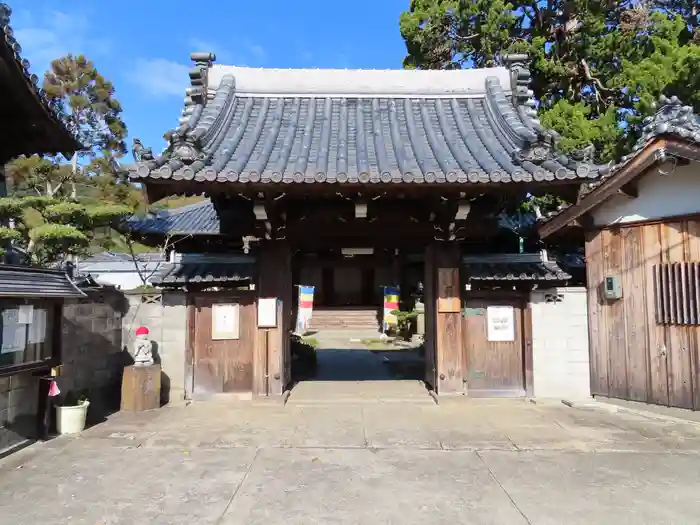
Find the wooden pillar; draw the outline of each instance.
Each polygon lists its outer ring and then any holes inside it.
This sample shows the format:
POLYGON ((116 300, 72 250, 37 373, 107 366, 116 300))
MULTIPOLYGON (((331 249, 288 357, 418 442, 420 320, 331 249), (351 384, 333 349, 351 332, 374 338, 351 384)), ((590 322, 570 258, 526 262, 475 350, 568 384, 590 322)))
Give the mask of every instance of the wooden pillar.
POLYGON ((464 381, 466 373, 463 364, 463 354, 460 269, 461 263, 459 245, 450 243, 435 243, 434 248, 434 260, 436 276, 435 283, 435 303, 436 307, 435 334, 435 344, 437 368, 437 391, 439 395, 460 395, 465 393, 465 385, 464 381))
POLYGON ((277 298, 277 326, 273 328, 257 328, 257 315, 256 319, 256 338, 253 367, 253 396, 277 396, 282 395, 291 378, 290 331, 292 327, 292 315, 293 293, 291 254, 288 243, 281 241, 266 241, 261 244, 258 265, 258 275, 257 298, 277 298))
POLYGON ((425 329, 424 338, 425 360, 425 382, 431 386, 436 391, 438 386, 437 373, 436 346, 435 347, 436 335, 436 301, 435 286, 436 282, 435 259, 435 250, 433 244, 430 244, 425 248, 423 294, 425 329))

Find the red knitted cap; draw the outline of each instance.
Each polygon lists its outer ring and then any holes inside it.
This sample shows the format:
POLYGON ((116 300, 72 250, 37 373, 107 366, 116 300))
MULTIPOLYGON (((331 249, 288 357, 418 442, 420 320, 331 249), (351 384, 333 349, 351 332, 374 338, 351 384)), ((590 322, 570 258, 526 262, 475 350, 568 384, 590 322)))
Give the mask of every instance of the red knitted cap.
POLYGON ((147 335, 150 333, 149 332, 148 328, 144 326, 141 326, 137 328, 135 333, 137 337, 138 336, 143 335, 147 335))

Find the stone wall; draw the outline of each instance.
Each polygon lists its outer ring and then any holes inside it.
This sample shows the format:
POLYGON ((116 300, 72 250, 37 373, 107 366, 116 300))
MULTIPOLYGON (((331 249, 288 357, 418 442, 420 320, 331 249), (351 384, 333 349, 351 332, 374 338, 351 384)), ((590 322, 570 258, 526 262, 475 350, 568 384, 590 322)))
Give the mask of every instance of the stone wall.
POLYGON ((24 442, 35 437, 37 426, 38 392, 39 380, 30 373, 24 373, 0 378, 0 455, 5 451, 20 445, 24 442))
POLYGON ((587 297, 585 287, 572 287, 533 291, 531 297, 533 348, 533 366, 534 396, 542 398, 581 399, 590 397, 590 378, 587 297))

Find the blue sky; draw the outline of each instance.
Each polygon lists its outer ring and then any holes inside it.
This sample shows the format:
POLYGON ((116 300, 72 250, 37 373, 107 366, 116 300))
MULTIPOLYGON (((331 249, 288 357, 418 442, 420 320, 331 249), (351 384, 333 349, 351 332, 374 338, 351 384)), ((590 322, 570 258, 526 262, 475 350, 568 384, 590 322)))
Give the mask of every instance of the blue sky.
POLYGON ((255 67, 370 68, 400 68, 406 50, 398 26, 399 15, 409 7, 410 0, 356 0, 352 1, 300 0, 293 2, 278 0, 243 2, 239 1, 125 0, 114 2, 87 0, 17 0, 9 2, 13 10, 11 24, 34 73, 41 77, 52 59, 70 53, 83 53, 94 62, 99 71, 116 85, 117 96, 124 108, 124 118, 129 128, 129 146, 134 136, 158 152, 166 146, 161 134, 175 126, 182 107, 184 91, 188 85, 189 53, 193 51, 215 51, 218 63, 255 67))

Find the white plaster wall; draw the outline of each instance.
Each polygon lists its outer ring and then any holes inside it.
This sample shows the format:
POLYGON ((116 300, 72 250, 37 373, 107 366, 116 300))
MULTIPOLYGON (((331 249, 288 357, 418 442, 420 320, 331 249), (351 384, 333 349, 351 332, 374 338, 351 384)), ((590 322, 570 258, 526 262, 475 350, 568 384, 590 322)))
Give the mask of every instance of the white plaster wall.
POLYGON ((540 398, 577 399, 590 398, 590 378, 587 297, 585 288, 581 287, 534 290, 531 295, 533 348, 533 370, 534 396, 540 398), (549 302, 555 297, 560 299, 556 302, 549 302))
POLYGON ((116 287, 121 290, 131 290, 139 287, 143 285, 143 281, 138 273, 134 271, 135 272, 108 272, 91 274, 94 279, 99 283, 103 285, 111 285, 116 287))
POLYGON ((661 175, 655 167, 638 182, 638 198, 630 198, 623 195, 616 195, 593 212, 594 221, 596 225, 622 224, 636 221, 657 219, 695 213, 700 213, 700 163, 691 163, 690 165, 678 167, 667 175, 661 175))

